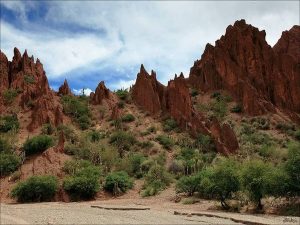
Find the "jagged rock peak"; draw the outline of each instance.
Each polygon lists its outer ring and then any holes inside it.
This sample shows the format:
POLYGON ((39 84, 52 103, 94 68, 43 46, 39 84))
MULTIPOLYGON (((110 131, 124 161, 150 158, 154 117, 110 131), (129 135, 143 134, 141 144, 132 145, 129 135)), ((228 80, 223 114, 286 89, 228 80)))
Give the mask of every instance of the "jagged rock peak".
POLYGON ((106 88, 104 81, 101 81, 98 85, 95 91, 95 93, 94 93, 90 96, 91 100, 92 103, 96 105, 97 104, 101 104, 102 102, 102 100, 106 99, 110 99, 111 95, 110 90, 106 88))
POLYGON ((58 94, 61 95, 72 95, 71 89, 70 89, 67 81, 65 78, 63 85, 62 84, 59 88, 58 94))

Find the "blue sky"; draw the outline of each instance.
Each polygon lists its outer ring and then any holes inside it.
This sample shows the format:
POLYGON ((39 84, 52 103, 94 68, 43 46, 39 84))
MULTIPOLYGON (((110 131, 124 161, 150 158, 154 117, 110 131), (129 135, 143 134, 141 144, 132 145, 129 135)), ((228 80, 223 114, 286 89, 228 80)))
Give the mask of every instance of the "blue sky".
POLYGON ((83 88, 94 90, 102 79, 110 89, 126 88, 134 82, 141 63, 143 63, 148 71, 152 69, 156 71, 158 79, 164 84, 176 74, 182 72, 188 77, 189 70, 195 60, 200 58, 207 42, 212 44, 224 33, 227 26, 242 18, 260 29, 266 29, 268 43, 273 46, 281 35, 282 31, 290 29, 294 25, 299 23, 299 1, 266 1, 262 2, 252 1, 247 2, 241 1, 226 2, 222 1, 190 1, 186 2, 156 1, 119 1, 115 2, 111 1, 5 1, 1 0, 1 49, 11 61, 13 54, 13 48, 18 47, 22 53, 26 48, 29 54, 39 58, 42 62, 52 88, 57 89, 66 77, 71 87, 75 92, 83 88))

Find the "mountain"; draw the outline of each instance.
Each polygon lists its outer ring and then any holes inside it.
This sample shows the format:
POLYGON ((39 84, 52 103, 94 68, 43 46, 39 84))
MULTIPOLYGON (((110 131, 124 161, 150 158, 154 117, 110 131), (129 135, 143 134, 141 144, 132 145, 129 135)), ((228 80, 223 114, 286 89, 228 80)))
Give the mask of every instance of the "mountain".
POLYGON ((300 59, 299 55, 300 49, 300 26, 294 26, 291 30, 283 32, 282 36, 274 47, 269 46, 265 39, 266 33, 250 25, 246 24, 245 20, 235 21, 233 26, 228 26, 225 35, 215 42, 215 46, 208 44, 200 60, 195 61, 193 66, 190 70, 189 82, 191 86, 204 91, 213 90, 226 90, 231 94, 234 99, 242 104, 244 112, 252 116, 262 115, 268 112, 276 112, 277 108, 284 111, 291 116, 294 121, 300 123, 300 59))
MULTIPOLYGON (((292 160, 286 160, 298 152, 293 149, 299 149, 300 129, 300 27, 296 25, 284 32, 274 47, 269 46, 265 39, 266 33, 241 20, 227 27, 226 32, 214 45, 207 44, 201 59, 195 61, 188 74, 175 75, 166 85, 159 82, 155 70, 148 73, 142 63, 134 85, 127 90, 110 91, 105 85, 104 81, 100 81, 95 91, 89 96, 75 96, 66 79, 57 92, 51 89, 40 59, 36 60, 25 51, 22 56, 16 47, 13 58, 10 62, 4 53, 0 51, 0 122, 1 188, 0 198, 5 202, 13 202, 10 193, 16 183, 37 175, 53 175, 59 181, 58 190, 49 198, 56 201, 68 201, 75 195, 87 197, 85 192, 88 188, 88 198, 103 199, 109 188, 114 190, 109 196, 120 194, 132 186, 131 179, 141 178, 145 185, 137 185, 135 196, 141 193, 145 196, 154 195, 167 188, 171 181, 170 176, 183 182, 190 182, 198 172, 205 171, 202 175, 211 181, 210 172, 218 171, 216 181, 234 175, 234 182, 240 174, 235 174, 239 169, 253 161, 254 167, 263 165, 275 172, 271 186, 281 182, 288 184, 297 185, 297 180, 286 182, 284 166, 288 162, 297 164, 299 157, 292 160), (124 178, 121 183, 128 186, 115 189, 116 183, 99 191, 99 186, 105 186, 105 181, 124 178), (152 182, 151 175, 154 180, 160 182, 152 182), (222 166, 227 166, 224 171, 222 166)), ((293 193, 298 191, 296 186, 283 191, 281 183, 270 195, 293 193)), ((240 188, 230 184, 226 187, 240 188)))

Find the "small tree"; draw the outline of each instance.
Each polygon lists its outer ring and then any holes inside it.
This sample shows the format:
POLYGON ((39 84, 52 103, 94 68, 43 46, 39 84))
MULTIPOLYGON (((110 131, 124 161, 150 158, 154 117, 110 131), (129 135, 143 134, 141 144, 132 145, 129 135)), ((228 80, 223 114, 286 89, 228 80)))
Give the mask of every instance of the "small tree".
POLYGON ((227 199, 231 198, 233 193, 239 190, 239 177, 237 171, 238 171, 238 167, 237 163, 233 160, 224 158, 220 161, 213 167, 212 174, 208 177, 211 181, 212 186, 211 187, 212 193, 215 197, 221 201, 221 204, 223 208, 228 209, 229 207, 227 203, 226 202, 227 199))
POLYGON ((189 196, 192 196, 198 189, 199 191, 200 180, 201 182, 201 177, 198 173, 197 175, 188 176, 184 176, 180 178, 176 184, 176 192, 179 193, 185 193, 189 196))
POLYGON ((285 172, 286 170, 288 177, 289 175, 289 188, 288 188, 291 195, 294 195, 299 196, 300 194, 300 143, 290 143, 288 147, 288 158, 285 165, 285 172))
POLYGON ((242 169, 241 172, 241 182, 243 189, 249 193, 249 198, 257 204, 257 209, 261 210, 263 207, 261 200, 267 193, 266 190, 267 185, 267 181, 266 177, 270 168, 271 167, 267 164, 261 161, 257 160, 253 160, 251 161, 246 163, 242 169))

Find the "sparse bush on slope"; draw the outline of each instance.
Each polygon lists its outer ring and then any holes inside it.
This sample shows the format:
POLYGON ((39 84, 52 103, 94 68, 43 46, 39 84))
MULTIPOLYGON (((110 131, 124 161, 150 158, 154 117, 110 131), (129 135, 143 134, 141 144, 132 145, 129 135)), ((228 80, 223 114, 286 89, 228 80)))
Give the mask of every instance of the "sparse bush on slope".
POLYGON ((52 200, 58 188, 58 182, 56 177, 52 176, 33 176, 24 181, 19 183, 15 186, 11 192, 11 196, 14 198, 17 198, 17 201, 22 202, 37 202, 48 201, 52 200))

